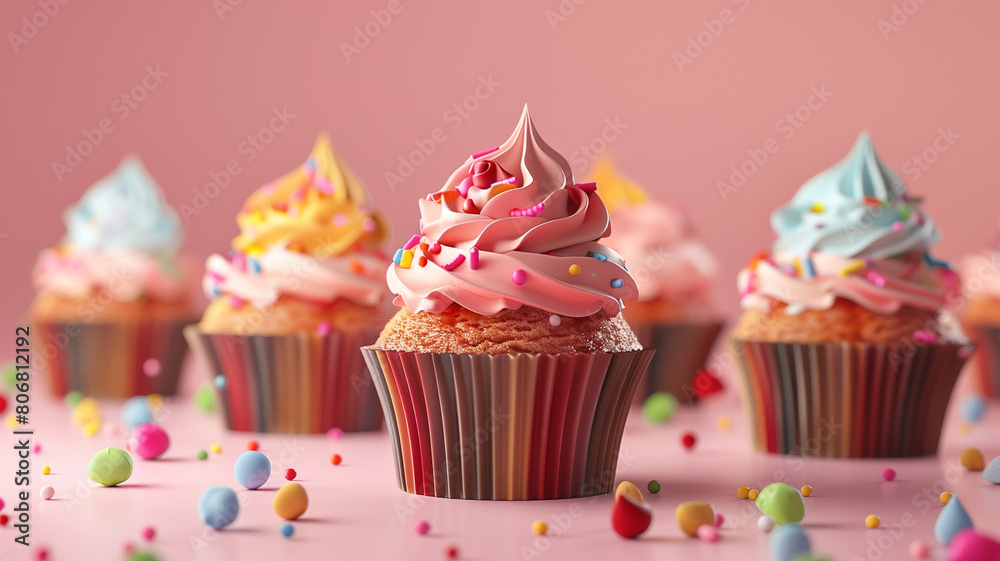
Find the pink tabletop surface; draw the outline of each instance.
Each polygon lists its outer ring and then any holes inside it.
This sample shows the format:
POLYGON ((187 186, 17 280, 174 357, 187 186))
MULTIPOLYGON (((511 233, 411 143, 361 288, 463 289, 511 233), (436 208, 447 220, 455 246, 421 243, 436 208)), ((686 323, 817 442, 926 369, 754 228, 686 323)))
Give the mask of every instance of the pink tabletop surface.
MULTIPOLYGON (((153 551, 163 560, 342 559, 444 559, 447 546, 457 546, 460 559, 769 559, 768 536, 756 527, 760 513, 751 501, 736 498, 740 484, 759 489, 773 480, 814 487, 803 524, 811 536, 814 552, 832 560, 908 560, 910 542, 921 539, 932 546, 932 559, 945 559, 945 552, 933 538, 933 525, 942 507, 937 497, 945 489, 959 496, 979 530, 1000 535, 1000 489, 959 466, 959 454, 965 447, 979 446, 988 460, 999 454, 1000 407, 991 402, 983 419, 962 432, 957 403, 966 392, 961 383, 949 413, 939 457, 917 459, 867 460, 802 459, 753 453, 733 374, 722 374, 727 390, 695 407, 685 408, 668 424, 649 426, 636 408, 630 417, 621 448, 617 480, 631 480, 644 489, 650 478, 662 482, 662 491, 648 497, 654 514, 650 530, 636 541, 619 538, 610 528, 611 496, 556 501, 487 502, 435 499, 406 494, 396 488, 389 438, 385 432, 341 437, 226 433, 218 416, 204 414, 186 397, 168 401, 158 420, 171 436, 171 445, 163 460, 135 460, 133 476, 118 488, 104 488, 89 480, 85 471, 91 454, 105 446, 124 446, 125 436, 112 434, 107 425, 89 439, 71 422, 69 407, 39 391, 34 392, 31 429, 41 450, 31 457, 31 548, 15 545, 12 521, 0 529, 0 559, 36 559, 40 548, 47 548, 50 560, 122 559, 126 541, 153 551), (725 518, 717 544, 683 536, 673 518, 676 505, 689 500, 709 501, 725 518), (226 485, 238 490, 241 514, 231 526, 217 533, 198 521, 197 500, 207 486, 226 485), (271 500, 291 466, 311 499, 306 514, 294 523, 295 536, 285 539, 278 531, 284 521, 272 511, 271 500), (241 490, 233 475, 233 463, 252 437, 272 462, 272 477, 261 490, 241 490), (691 452, 682 447, 679 437, 689 430, 699 439, 691 452), (535 536, 530 529, 536 519, 549 524, 549 536, 535 536), (214 442, 223 449, 202 462, 195 457, 199 449, 209 450, 214 442), (869 530, 863 522, 869 513, 881 516, 882 527, 869 530), (56 497, 46 502, 37 496, 42 485, 53 485, 56 497), (421 537, 412 528, 420 519, 430 522, 431 532, 421 537), (890 465, 899 473, 894 482, 882 481, 881 471, 890 465), (147 525, 156 528, 155 540, 145 544, 141 534, 147 525), (732 418, 731 430, 721 431, 716 421, 724 415, 732 418), (342 465, 330 464, 333 452, 343 456, 342 465), (51 475, 40 473, 43 465, 51 466, 51 475)), ((6 503, 2 514, 14 514, 12 431, 5 424, 0 496, 6 503)), ((105 423, 120 425, 120 402, 100 402, 105 423)), ((187 390, 205 375, 198 366, 190 365, 187 390)))

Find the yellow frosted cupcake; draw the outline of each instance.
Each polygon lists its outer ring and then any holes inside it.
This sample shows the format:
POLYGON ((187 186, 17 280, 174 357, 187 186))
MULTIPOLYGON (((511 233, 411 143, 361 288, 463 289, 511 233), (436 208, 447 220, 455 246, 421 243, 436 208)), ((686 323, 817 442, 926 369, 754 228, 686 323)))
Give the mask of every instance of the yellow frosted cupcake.
POLYGON ((217 381, 229 428, 242 431, 323 432, 335 427, 347 431, 377 429, 381 421, 377 399, 358 347, 373 341, 391 312, 384 276, 387 257, 380 251, 388 233, 384 218, 370 209, 370 197, 364 186, 335 156, 326 137, 321 135, 304 165, 253 192, 236 218, 240 229, 228 257, 213 255, 207 259, 203 287, 212 300, 199 324, 188 330, 188 338, 206 361, 217 381))

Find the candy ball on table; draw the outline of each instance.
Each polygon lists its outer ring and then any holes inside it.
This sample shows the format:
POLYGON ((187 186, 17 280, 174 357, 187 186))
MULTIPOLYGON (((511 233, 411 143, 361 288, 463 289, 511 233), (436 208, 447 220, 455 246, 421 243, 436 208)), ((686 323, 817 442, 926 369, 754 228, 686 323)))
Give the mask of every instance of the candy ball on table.
POLYGON ((198 503, 199 518, 202 522, 216 530, 224 528, 232 523, 238 516, 240 509, 239 503, 236 493, 230 488, 223 486, 217 486, 207 489, 201 496, 198 503))
POLYGON ((133 467, 131 458, 127 452, 118 448, 110 447, 101 450, 92 457, 88 465, 88 476, 94 481, 108 487, 118 485, 124 482, 131 476, 133 467))
POLYGON ((244 487, 248 489, 257 489, 264 485, 270 477, 271 469, 271 465, 268 459, 263 453, 256 451, 248 451, 241 454, 237 459, 234 465, 234 474, 238 482, 244 487))
POLYGON ((122 420, 129 429, 133 429, 138 426, 144 424, 154 422, 152 411, 145 396, 138 396, 127 400, 122 407, 121 414, 122 420))
POLYGON ((287 520, 293 520, 297 519, 304 514, 308 506, 308 498, 304 487, 297 483, 287 483, 278 490, 273 499, 273 509, 278 516, 287 520))
POLYGON ((156 459, 163 455, 169 447, 169 438, 166 432, 160 427, 153 423, 145 423, 136 427, 132 432, 129 439, 129 448, 140 457, 147 460, 156 459))

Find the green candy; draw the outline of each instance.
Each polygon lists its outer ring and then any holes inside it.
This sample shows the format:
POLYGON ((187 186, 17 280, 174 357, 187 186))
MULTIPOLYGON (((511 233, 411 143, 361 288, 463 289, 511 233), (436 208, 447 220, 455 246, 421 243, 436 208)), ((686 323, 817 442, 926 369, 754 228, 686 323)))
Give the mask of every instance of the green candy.
POLYGON ((17 383, 17 371, 14 360, 3 363, 0 367, 2 370, 2 377, 5 385, 10 388, 14 388, 17 383))
POLYGON ((655 392, 648 397, 643 405, 643 415, 648 422, 656 424, 662 423, 670 420, 676 412, 679 406, 678 400, 671 394, 667 392, 655 392))
POLYGON ((115 486, 124 482, 131 476, 133 467, 132 459, 126 451, 118 448, 109 447, 98 452, 91 458, 88 467, 88 475, 94 481, 108 487, 115 486))
POLYGON ((161 561, 153 553, 144 551, 140 551, 138 552, 133 552, 127 556, 126 561, 161 561))
POLYGON ((805 505, 803 497, 799 490, 789 485, 782 483, 772 483, 760 491, 756 500, 756 504, 762 513, 768 516, 777 524, 781 525, 801 522, 805 515, 805 505))
POLYGON ((205 460, 209 457, 206 451, 202 449, 197 451, 197 458, 200 460, 205 460))
POLYGON ((650 493, 654 494, 658 493, 661 489, 661 485, 659 481, 655 480, 650 480, 647 485, 647 488, 650 493))
POLYGON ((803 553, 793 557, 792 561, 830 561, 826 558, 822 558, 816 556, 811 553, 803 553))
POLYGON ((71 390, 65 395, 64 400, 66 405, 72 407, 81 401, 84 397, 83 393, 77 390, 71 390))
POLYGON ((196 391, 193 397, 193 400, 196 407, 204 413, 210 413, 214 411, 216 406, 215 392, 211 383, 204 381, 196 391))

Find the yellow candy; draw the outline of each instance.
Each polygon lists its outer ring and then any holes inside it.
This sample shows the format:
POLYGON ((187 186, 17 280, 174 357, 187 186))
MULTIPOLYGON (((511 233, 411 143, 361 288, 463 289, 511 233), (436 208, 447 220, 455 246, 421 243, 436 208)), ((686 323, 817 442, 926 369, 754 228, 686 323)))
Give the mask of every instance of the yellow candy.
POLYGON ((801 494, 805 497, 811 496, 813 489, 810 485, 803 485, 800 490, 801 494))
POLYGON ((822 213, 824 209, 824 205, 821 203, 816 203, 809 209, 813 213, 822 213))
POLYGON ((965 469, 972 471, 982 471, 985 466, 985 460, 982 452, 976 448, 968 448, 961 453, 960 462, 965 469))
POLYGON ((947 504, 952 497, 952 493, 946 491, 941 493, 939 499, 942 505, 943 505, 947 504))
POLYGON ((216 454, 220 454, 222 449, 220 444, 216 443, 215 443, 211 445, 211 449, 212 453, 216 454))
POLYGON ((16 421, 16 417, 12 414, 7 416, 7 418, 6 422, 9 428, 14 428, 18 427, 18 422, 16 421))
POLYGON ((568 269, 569 274, 573 276, 579 275, 581 272, 581 268, 576 264, 572 264, 568 269))
POLYGON ((84 397, 72 408, 71 417, 73 423, 79 426, 83 426, 94 421, 100 421, 100 409, 97 401, 89 397, 84 397))
POLYGON ((98 431, 100 427, 100 420, 93 420, 84 425, 83 430, 83 434, 88 437, 93 437, 98 431))
POLYGON ((622 494, 630 498, 635 502, 640 504, 645 502, 642 494, 638 487, 629 481, 622 481, 618 486, 616 490, 615 497, 616 501, 622 494))
POLYGON ((304 514, 308 506, 308 498, 305 489, 299 483, 287 483, 281 487, 275 495, 272 503, 275 513, 280 517, 287 520, 295 520, 304 514))
POLYGON ((749 493, 750 489, 745 486, 740 486, 737 490, 737 495, 739 499, 746 499, 749 497, 749 493))
POLYGON ((748 493, 748 498, 755 501, 759 495, 759 491, 755 489, 750 489, 748 493))
POLYGON ((159 394, 150 394, 146 397, 147 403, 151 409, 156 410, 160 409, 163 404, 163 397, 159 394))
POLYGON ((865 523, 867 527, 873 529, 879 527, 880 523, 880 518, 876 515, 868 515, 865 519, 865 523))
POLYGON ((719 430, 724 431, 728 431, 732 426, 732 419, 728 416, 722 416, 717 419, 717 426, 719 430))
POLYGON ((401 259, 400 263, 400 267, 405 268, 409 268, 412 263, 414 254, 412 250, 404 250, 401 259))
POLYGON ((547 523, 541 520, 536 520, 532 525, 532 530, 535 534, 540 535, 544 535, 547 533, 548 527, 547 523))
POLYGON ((682 531, 689 536, 696 537, 698 528, 703 525, 714 526, 716 517, 713 509, 708 503, 700 502, 686 502, 679 505, 675 511, 675 517, 682 531))
POLYGON ((47 475, 51 473, 51 469, 50 466, 43 466, 42 470, 42 474, 45 475, 47 475))
POLYGON ((958 430, 960 434, 966 435, 970 433, 971 431, 971 425, 963 422, 958 425, 958 430))

